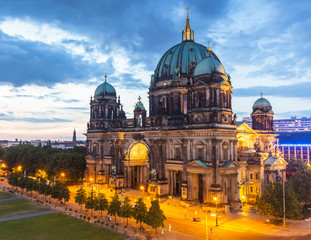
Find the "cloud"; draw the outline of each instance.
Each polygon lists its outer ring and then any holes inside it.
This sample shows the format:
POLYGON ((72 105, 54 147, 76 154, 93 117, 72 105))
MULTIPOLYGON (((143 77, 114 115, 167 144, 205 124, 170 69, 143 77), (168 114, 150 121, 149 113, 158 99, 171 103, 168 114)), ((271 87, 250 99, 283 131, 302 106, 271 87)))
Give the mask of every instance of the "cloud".
POLYGON ((300 98, 311 98, 310 91, 311 93, 311 82, 309 81, 307 82, 303 82, 295 84, 283 86, 271 86, 273 87, 265 86, 260 86, 245 88, 239 88, 233 89, 235 95, 247 97, 248 96, 258 96, 261 91, 265 94, 263 95, 271 96, 275 96, 291 98, 295 97, 300 98))
POLYGON ((23 122, 38 123, 57 123, 68 122, 72 122, 72 120, 56 118, 49 118, 51 119, 43 118, 23 118, 5 117, 1 117, 0 115, 0 120, 9 121, 19 121, 23 122))

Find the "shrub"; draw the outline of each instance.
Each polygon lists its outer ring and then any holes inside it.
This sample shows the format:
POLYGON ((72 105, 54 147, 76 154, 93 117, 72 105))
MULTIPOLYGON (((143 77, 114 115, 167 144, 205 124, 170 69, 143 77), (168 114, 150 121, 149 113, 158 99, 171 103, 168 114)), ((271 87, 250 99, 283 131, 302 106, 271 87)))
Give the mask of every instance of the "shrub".
POLYGON ((126 224, 124 227, 125 228, 127 228, 126 224))
POLYGON ((102 222, 101 221, 101 225, 104 225, 106 223, 102 222))
POLYGON ((94 219, 97 219, 97 216, 94 216, 94 219))
POLYGON ((86 216, 83 216, 84 221, 86 218, 86 216))
POLYGON ((82 215, 78 216, 81 218, 84 216, 82 215))
POLYGON ((114 225, 119 226, 119 223, 117 223, 114 225))
POLYGON ((87 219, 89 222, 91 218, 89 217, 87 217, 87 219))
POLYGON ((109 225, 109 223, 106 223, 105 226, 108 227, 109 225))
POLYGON ((69 211, 72 211, 72 208, 69 208, 69 211))
POLYGON ((111 225, 111 228, 114 228, 114 225, 111 225))

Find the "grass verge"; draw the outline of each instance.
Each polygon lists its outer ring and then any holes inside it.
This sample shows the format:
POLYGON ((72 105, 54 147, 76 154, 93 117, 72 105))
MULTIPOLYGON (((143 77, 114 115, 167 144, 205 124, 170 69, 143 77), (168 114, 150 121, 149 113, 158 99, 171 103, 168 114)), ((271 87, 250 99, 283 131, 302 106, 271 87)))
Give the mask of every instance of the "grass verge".
POLYGON ((24 199, 15 199, 13 200, 1 201, 0 204, 0 217, 6 217, 10 216, 23 214, 33 212, 48 210, 48 208, 43 207, 36 204, 32 202, 28 201, 24 199))
POLYGON ((62 240, 110 240, 114 240, 125 239, 125 235, 97 226, 79 219, 77 219, 62 213, 53 213, 39 216, 21 219, 12 220, 0 223, 0 239, 7 240, 23 239, 24 240, 53 240, 57 239, 62 240))
POLYGON ((0 199, 10 198, 14 197, 14 195, 10 193, 4 192, 0 190, 0 199))

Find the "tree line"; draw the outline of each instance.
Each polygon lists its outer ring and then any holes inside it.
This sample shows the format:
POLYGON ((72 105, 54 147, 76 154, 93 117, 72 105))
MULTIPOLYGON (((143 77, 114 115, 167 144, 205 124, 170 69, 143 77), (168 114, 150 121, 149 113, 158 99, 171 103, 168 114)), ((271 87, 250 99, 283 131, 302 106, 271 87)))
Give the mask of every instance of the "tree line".
POLYGON ((131 204, 130 199, 126 196, 124 199, 122 205, 120 199, 118 195, 113 196, 109 204, 108 200, 103 193, 96 194, 96 193, 93 189, 87 194, 86 190, 82 186, 76 191, 75 202, 81 206, 81 211, 84 204, 86 209, 90 209, 92 215, 92 211, 100 211, 100 216, 102 216, 102 211, 106 211, 110 216, 115 216, 115 223, 117 216, 122 217, 127 219, 127 226, 128 224, 128 219, 133 217, 140 226, 140 230, 143 222, 144 223, 150 226, 157 231, 157 228, 164 227, 164 221, 166 218, 163 212, 160 208, 160 205, 158 200, 151 201, 151 206, 148 211, 142 198, 138 198, 138 199, 134 205, 131 204))
MULTIPOLYGON (((311 208, 311 167, 302 160, 291 159, 287 165, 286 174, 287 180, 285 183, 285 214, 286 218, 291 219, 298 219, 307 218, 311 215, 309 209, 307 208, 311 208)), ((259 213, 261 215, 274 217, 276 219, 283 217, 283 182, 277 182, 275 183, 270 183, 265 189, 262 195, 257 197, 256 205, 259 213)))
POLYGON ((19 187, 23 189, 25 191, 34 191, 39 193, 45 195, 45 197, 49 196, 60 201, 68 202, 70 198, 70 192, 67 185, 66 185, 62 183, 58 182, 50 184, 44 179, 36 180, 32 178, 26 177, 25 177, 20 173, 12 173, 9 177, 8 182, 11 186, 15 187, 19 187))
POLYGON ((7 168, 2 170, 7 170, 11 172, 19 166, 21 166, 21 171, 26 171, 27 175, 33 176, 37 175, 39 170, 46 172, 48 178, 51 180, 55 177, 59 178, 61 175, 66 176, 66 181, 72 181, 74 182, 83 180, 84 174, 86 167, 86 162, 85 158, 86 152, 86 148, 81 146, 77 147, 76 145, 73 149, 66 149, 52 148, 50 145, 42 147, 40 146, 36 147, 32 145, 26 144, 22 144, 10 147, 4 149, 0 147, 0 159, 2 159, 7 168))

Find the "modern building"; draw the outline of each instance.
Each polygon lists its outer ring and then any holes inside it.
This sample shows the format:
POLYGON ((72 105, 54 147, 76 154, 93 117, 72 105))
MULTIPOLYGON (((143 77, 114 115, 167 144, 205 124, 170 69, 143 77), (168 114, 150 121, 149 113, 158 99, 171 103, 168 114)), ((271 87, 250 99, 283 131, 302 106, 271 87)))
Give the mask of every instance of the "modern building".
POLYGON ((282 154, 284 158, 284 159, 288 160, 293 159, 299 159, 303 160, 307 163, 310 164, 311 160, 311 133, 310 131, 307 131, 303 132, 279 132, 277 138, 279 142, 278 147, 282 154))
MULTIPOLYGON (((107 80, 105 75, 105 82, 98 86, 90 103, 90 120, 87 126, 87 146, 89 154, 86 159, 87 163, 86 178, 90 181, 107 184, 116 190, 125 189, 139 189, 142 185, 151 196, 162 198, 170 196, 179 196, 182 200, 203 203, 210 206, 215 204, 215 198, 219 205, 227 209, 240 207, 240 197, 241 168, 239 160, 236 121, 236 115, 232 113, 232 83, 220 60, 211 49, 195 42, 194 35, 187 16, 186 25, 182 33, 182 42, 174 46, 164 53, 157 66, 152 76, 149 90, 149 117, 140 97, 133 110, 134 118, 127 119, 113 86, 107 80)), ((272 106, 262 106, 262 99, 254 104, 253 117, 260 136, 265 136, 257 147, 257 152, 268 151, 268 158, 272 156, 269 152, 273 150, 274 136, 272 127, 273 115, 272 106)), ((268 161, 266 157, 252 159, 261 166, 261 161, 268 161)), ((269 167, 275 163, 274 159, 269 162, 269 167)), ((243 166, 249 164, 242 159, 243 166)), ((271 181, 276 178, 270 177, 271 181)), ((265 175, 261 174, 260 179, 265 175)), ((269 171, 264 167, 264 171, 269 171)))
MULTIPOLYGON (((304 117, 300 118, 292 117, 289 119, 274 119, 273 123, 273 127, 274 131, 279 133, 280 132, 311 132, 311 118, 304 117)), ((242 122, 244 122, 248 124, 250 126, 252 126, 252 118, 248 117, 243 117, 242 122)))

